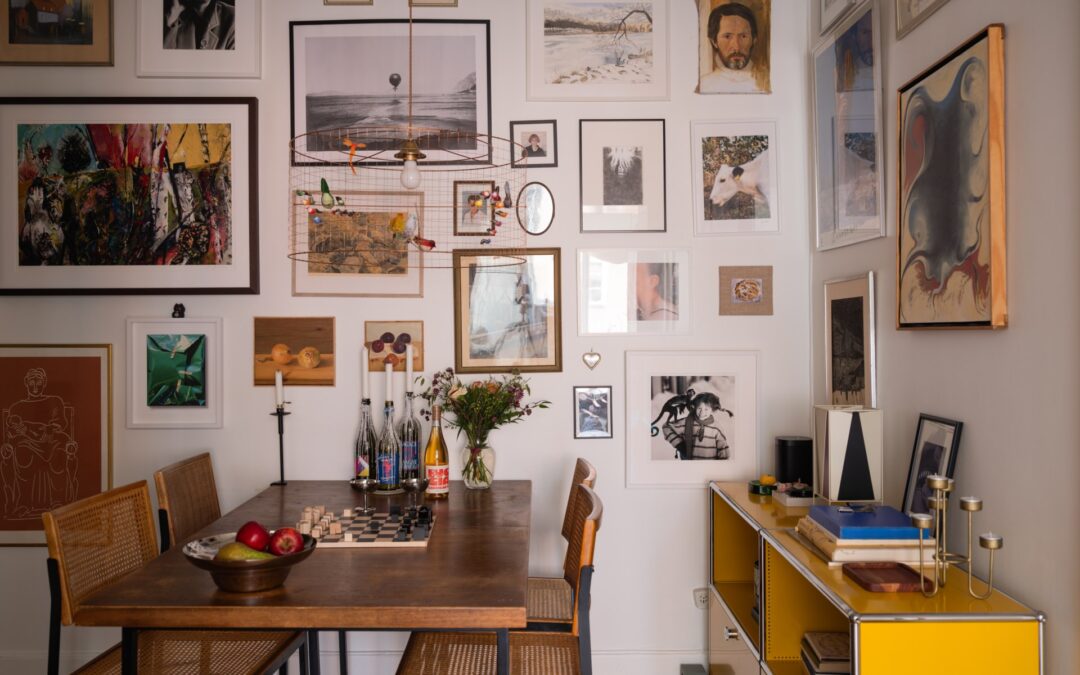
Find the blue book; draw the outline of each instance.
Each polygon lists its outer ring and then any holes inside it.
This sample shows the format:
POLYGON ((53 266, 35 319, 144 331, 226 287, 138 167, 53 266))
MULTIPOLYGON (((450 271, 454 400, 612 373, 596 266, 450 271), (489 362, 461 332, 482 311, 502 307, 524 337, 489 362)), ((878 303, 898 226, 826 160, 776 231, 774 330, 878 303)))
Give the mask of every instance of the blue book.
POLYGON ((810 507, 809 517, 822 527, 840 539, 911 540, 918 540, 920 530, 911 524, 910 517, 894 508, 887 506, 873 506, 872 510, 849 512, 839 510, 844 507, 817 505, 810 507))

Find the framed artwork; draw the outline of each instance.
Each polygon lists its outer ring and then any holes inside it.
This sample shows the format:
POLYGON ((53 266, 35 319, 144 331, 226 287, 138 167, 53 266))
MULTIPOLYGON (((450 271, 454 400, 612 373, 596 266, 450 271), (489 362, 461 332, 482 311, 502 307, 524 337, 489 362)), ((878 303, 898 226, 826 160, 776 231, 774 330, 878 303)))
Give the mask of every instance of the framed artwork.
POLYGON ((335 386, 335 317, 254 317, 253 370, 254 386, 270 386, 275 384, 275 371, 281 371, 285 385, 297 385, 335 386))
POLYGON ((45 512, 112 488, 112 346, 108 344, 34 345, 0 344, 0 482, 3 488, 3 503, 0 515, 0 546, 42 546, 45 542, 41 515, 45 512))
POLYGON ((669 99, 668 0, 584 0, 528 0, 526 10, 527 100, 665 100, 669 99))
POLYGON ((993 24, 899 89, 898 103, 899 151, 898 194, 897 328, 1003 328, 1007 326, 1004 128, 1004 28, 993 24))
POLYGON ((695 235, 779 232, 779 203, 777 185, 777 169, 778 163, 775 121, 738 123, 692 122, 692 131, 695 235))
POLYGON ((771 0, 697 0, 699 32, 699 79, 696 91, 701 94, 771 94, 771 0))
MULTIPOLYGON (((401 213, 417 216, 417 236, 424 234, 424 193, 420 191, 358 191, 336 190, 333 194, 345 202, 339 210, 310 213, 301 197, 293 195, 293 296, 423 297, 422 252, 394 235, 390 223, 401 213)), ((312 186, 311 194, 319 195, 318 186, 312 186)))
POLYGON ((685 249, 585 249, 578 252, 578 327, 580 335, 635 334, 688 334, 690 330, 690 251, 685 249))
POLYGON ((223 355, 222 318, 127 318, 126 323, 128 360, 127 401, 127 428, 221 428, 223 424, 223 355))
POLYGON ((454 197, 454 228, 453 232, 455 236, 491 236, 496 228, 495 208, 488 199, 484 198, 483 193, 491 193, 495 188, 495 181, 474 181, 453 181, 454 197))
POLYGON ((561 372, 561 317, 560 248, 530 248, 526 249, 454 249, 453 254, 455 317, 455 370, 462 373, 521 372, 561 372))
POLYGON ((608 386, 575 386, 573 390, 574 398, 574 439, 608 439, 613 437, 612 426, 612 405, 611 398, 612 388, 608 386))
POLYGON ((510 121, 511 161, 515 168, 527 167, 531 168, 558 167, 557 142, 557 120, 529 120, 527 121, 510 121))
POLYGON ((953 478, 956 460, 963 424, 959 421, 955 421, 920 413, 915 438, 903 502, 903 512, 909 515, 917 513, 931 513, 927 500, 932 496, 932 492, 926 485, 926 477, 932 475, 939 475, 953 478))
MULTIPOLYGON (((340 20, 290 22, 293 164, 349 165, 348 152, 342 152, 341 137, 331 132, 309 136, 308 132, 341 130, 342 137, 355 126, 366 126, 405 127, 409 122, 410 24, 407 20, 340 20), (357 64, 380 64, 379 68, 357 68, 357 64)), ((491 135, 491 112, 489 22, 485 20, 452 21, 413 19, 412 24, 412 114, 417 126, 449 132, 437 142, 421 133, 414 138, 427 157, 425 164, 465 164, 491 162, 491 144, 478 142, 477 135, 491 135)), ((394 156, 403 141, 390 133, 364 139, 367 147, 353 163, 400 164, 394 156)))
POLYGON ((323 0, 324 5, 359 5, 370 6, 374 4, 374 0, 323 0))
POLYGON ((518 194, 516 204, 516 214, 519 224, 525 232, 531 235, 541 235, 551 227, 554 218, 555 206, 553 195, 546 185, 535 180, 524 185, 518 194))
POLYGON ((28 0, 0 0, 0 64, 20 65, 113 66, 112 23, 112 0, 81 0, 81 2, 41 3, 28 0))
POLYGON ((758 428, 757 351, 708 351, 664 350, 660 351, 627 351, 626 356, 626 387, 627 487, 699 487, 710 480, 746 480, 756 475, 758 466, 758 428))
POLYGON ((0 100, 0 173, 0 201, 6 213, 0 233, 0 294, 258 294, 258 188, 257 100, 253 98, 5 98, 0 100))
POLYGON ((182 0, 143 0, 137 3, 136 20, 136 74, 141 77, 257 78, 261 76, 261 0, 219 0, 197 3, 189 11, 182 0))
POLYGON ((413 371, 420 374, 424 369, 424 355, 425 345, 424 340, 423 321, 364 321, 364 344, 368 351, 370 372, 382 372, 389 362, 397 372, 406 372, 405 356, 407 349, 406 345, 413 345, 413 371))
POLYGON ((773 266, 720 266, 719 271, 719 315, 773 315, 773 266))
POLYGON ((666 154, 665 123, 662 119, 617 120, 583 119, 579 121, 580 154, 579 169, 581 204, 581 232, 666 232, 666 154))
POLYGON ((818 0, 819 31, 820 35, 825 35, 834 24, 852 7, 856 4, 857 0, 818 0))
POLYGON ((886 220, 884 214, 884 168, 879 160, 883 156, 881 91, 880 34, 876 3, 869 2, 861 5, 851 14, 815 49, 813 70, 814 166, 816 240, 817 250, 826 250, 886 236, 886 220))
POLYGON ((825 377, 828 403, 834 405, 855 405, 871 408, 876 407, 876 388, 874 284, 873 272, 855 277, 825 282, 825 320, 826 334, 825 377))
POLYGON ((896 34, 897 41, 902 38, 925 20, 949 0, 895 0, 896 34))

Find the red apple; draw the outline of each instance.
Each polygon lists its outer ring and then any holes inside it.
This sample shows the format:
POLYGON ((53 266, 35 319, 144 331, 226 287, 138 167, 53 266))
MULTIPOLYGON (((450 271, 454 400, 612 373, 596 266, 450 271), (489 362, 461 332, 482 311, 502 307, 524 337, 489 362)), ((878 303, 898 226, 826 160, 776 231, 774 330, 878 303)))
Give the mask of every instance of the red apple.
POLYGON ((256 521, 249 521, 242 526, 237 532, 236 537, 236 541, 246 545, 251 548, 257 551, 265 551, 271 538, 269 531, 256 521))
POLYGON ((269 545, 269 552, 277 556, 286 555, 300 551, 303 546, 303 537, 299 531, 290 527, 283 527, 276 530, 270 538, 269 545))

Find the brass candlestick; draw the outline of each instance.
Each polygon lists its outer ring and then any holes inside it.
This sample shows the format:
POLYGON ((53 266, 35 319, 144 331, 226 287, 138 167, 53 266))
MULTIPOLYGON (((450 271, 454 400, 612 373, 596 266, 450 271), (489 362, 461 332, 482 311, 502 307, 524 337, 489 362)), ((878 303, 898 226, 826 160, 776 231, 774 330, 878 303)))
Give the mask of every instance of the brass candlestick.
POLYGON ((933 581, 931 590, 927 592, 924 581, 922 592, 925 597, 934 597, 946 583, 949 565, 967 564, 969 594, 978 599, 988 599, 993 592, 993 568, 994 552, 1004 546, 1004 538, 991 532, 979 536, 979 546, 989 551, 989 570, 986 593, 982 594, 975 593, 973 586, 973 517, 975 512, 982 510, 983 501, 975 496, 960 497, 960 508, 967 513, 967 541, 966 556, 947 551, 947 517, 949 496, 954 488, 954 480, 940 475, 929 475, 927 479, 927 486, 934 492, 927 502, 932 514, 915 514, 911 516, 912 524, 919 529, 919 574, 925 580, 924 565, 924 532, 933 527, 936 534, 933 556, 933 581))

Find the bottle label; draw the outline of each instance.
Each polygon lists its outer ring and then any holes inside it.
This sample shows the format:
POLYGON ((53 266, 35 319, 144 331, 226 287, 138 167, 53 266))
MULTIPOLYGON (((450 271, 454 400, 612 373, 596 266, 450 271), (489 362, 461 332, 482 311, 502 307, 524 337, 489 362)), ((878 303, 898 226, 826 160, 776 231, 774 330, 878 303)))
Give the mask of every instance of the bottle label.
POLYGON ((369 464, 362 455, 357 455, 356 460, 355 473, 355 477, 360 478, 366 478, 370 476, 369 468, 369 464))
POLYGON ((387 486, 396 486, 398 483, 398 474, 397 459, 393 454, 389 453, 378 456, 377 465, 377 480, 380 487, 387 486))
POLYGON ((449 466, 430 466, 426 468, 426 472, 429 483, 428 487, 426 491, 432 494, 444 494, 449 492, 449 466))
POLYGON ((403 449, 402 468, 403 472, 412 472, 414 475, 418 468, 418 442, 414 440, 408 440, 403 442, 403 449))

